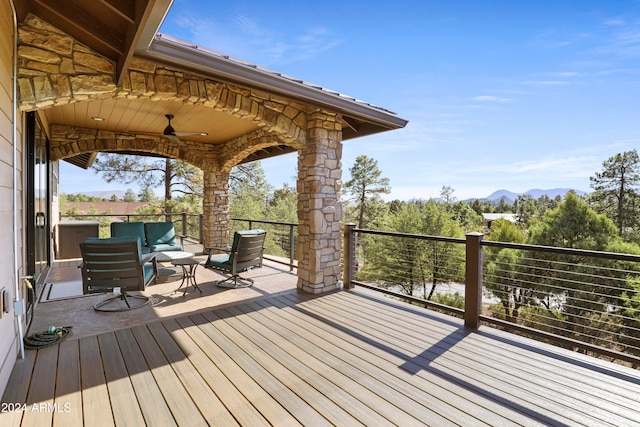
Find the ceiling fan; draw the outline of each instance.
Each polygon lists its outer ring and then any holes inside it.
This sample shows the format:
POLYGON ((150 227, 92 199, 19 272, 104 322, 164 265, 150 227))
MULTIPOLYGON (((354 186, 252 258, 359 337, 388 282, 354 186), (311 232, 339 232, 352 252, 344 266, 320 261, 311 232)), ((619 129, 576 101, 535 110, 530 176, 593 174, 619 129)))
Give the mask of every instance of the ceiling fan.
POLYGON ((185 132, 181 131, 177 132, 175 130, 171 125, 171 121, 175 116, 171 114, 167 114, 164 116, 168 119, 168 124, 163 131, 163 135, 171 141, 175 143, 180 142, 179 136, 205 136, 209 134, 202 132, 185 132))

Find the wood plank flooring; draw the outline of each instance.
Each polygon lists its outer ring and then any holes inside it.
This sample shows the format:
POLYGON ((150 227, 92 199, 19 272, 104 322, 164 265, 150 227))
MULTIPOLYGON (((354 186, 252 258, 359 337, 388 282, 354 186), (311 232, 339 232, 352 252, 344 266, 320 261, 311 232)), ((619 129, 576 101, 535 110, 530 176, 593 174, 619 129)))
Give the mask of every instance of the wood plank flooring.
POLYGON ((360 289, 314 297, 295 292, 67 341, 53 347, 27 353, 27 358, 18 361, 2 400, 4 409, 11 403, 21 404, 20 410, 2 410, 0 426, 77 426, 134 425, 165 426, 232 425, 255 426, 462 425, 549 425, 640 426, 640 372, 486 327, 473 332, 463 328, 460 320, 381 297, 360 289))

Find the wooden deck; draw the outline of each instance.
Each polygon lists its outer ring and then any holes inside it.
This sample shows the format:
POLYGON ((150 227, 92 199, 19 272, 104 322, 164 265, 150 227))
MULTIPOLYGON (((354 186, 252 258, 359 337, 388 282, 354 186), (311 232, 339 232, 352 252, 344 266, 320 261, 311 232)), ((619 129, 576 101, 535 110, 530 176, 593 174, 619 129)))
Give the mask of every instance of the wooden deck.
POLYGON ((358 289, 314 297, 295 292, 73 340, 43 350, 27 352, 27 359, 18 361, 4 396, 0 425, 46 426, 167 425, 195 426, 200 425, 336 425, 343 426, 424 425, 590 425, 605 426, 640 425, 640 372, 485 327, 476 332, 466 331, 458 319, 400 303, 358 289), (18 411, 7 411, 10 402, 22 405, 18 411))

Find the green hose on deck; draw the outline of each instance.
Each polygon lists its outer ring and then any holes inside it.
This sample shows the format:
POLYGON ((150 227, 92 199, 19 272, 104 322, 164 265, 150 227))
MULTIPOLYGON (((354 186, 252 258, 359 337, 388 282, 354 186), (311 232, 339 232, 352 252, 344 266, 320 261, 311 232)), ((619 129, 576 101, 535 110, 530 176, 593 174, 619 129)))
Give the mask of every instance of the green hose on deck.
POLYGON ((72 326, 57 327, 51 326, 46 332, 36 333, 24 338, 25 349, 35 350, 51 346, 63 341, 69 334, 71 332, 72 326))

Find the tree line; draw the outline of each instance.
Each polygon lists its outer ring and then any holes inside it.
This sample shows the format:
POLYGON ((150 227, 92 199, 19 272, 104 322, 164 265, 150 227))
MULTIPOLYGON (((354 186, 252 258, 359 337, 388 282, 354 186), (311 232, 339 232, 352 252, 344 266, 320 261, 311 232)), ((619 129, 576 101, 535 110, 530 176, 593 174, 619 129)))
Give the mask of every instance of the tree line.
MULTIPOLYGON (((603 162, 602 169, 591 177, 592 192, 582 197, 570 191, 564 198, 520 196, 511 204, 502 198, 496 205, 477 200, 469 202, 456 200, 454 188, 442 186, 439 201, 418 199, 385 201, 382 196, 391 192, 391 182, 382 173, 376 160, 363 155, 357 157, 350 170, 350 179, 344 183, 342 199, 345 222, 354 222, 357 227, 431 236, 460 237, 471 231, 482 231, 487 240, 635 254, 640 254, 640 179, 638 154, 635 150, 615 155, 603 162), (516 223, 498 219, 488 228, 481 214, 491 212, 515 213, 516 223)), ((493 315, 512 321, 544 328, 562 324, 578 339, 588 339, 579 331, 596 328, 604 319, 593 314, 596 307, 606 307, 600 312, 611 315, 606 324, 609 331, 630 331, 631 338, 640 340, 640 269, 631 262, 622 269, 615 265, 600 266, 617 272, 607 279, 625 279, 611 291, 586 298, 560 286, 553 287, 555 278, 541 279, 525 287, 516 278, 530 272, 532 254, 519 250, 490 248, 487 252, 486 285, 497 301, 491 308, 493 315)), ((464 281, 464 249, 443 242, 409 239, 382 239, 365 236, 358 241, 358 277, 409 294, 458 306, 463 305, 463 296, 450 292, 437 292, 440 285, 464 281)), ((138 184, 145 192, 158 185, 165 186, 165 199, 151 199, 140 213, 176 212, 201 213, 203 187, 201 171, 191 165, 171 159, 140 158, 128 159, 124 156, 107 155, 104 159, 98 158, 93 168, 109 181, 138 184)), ((285 184, 276 189, 267 182, 260 161, 237 166, 231 173, 229 192, 229 209, 232 217, 268 220, 297 223, 297 192, 285 184)), ((273 229, 268 250, 277 255, 288 255, 286 229, 273 229)), ((566 264, 573 270, 587 269, 586 262, 573 259, 566 264)), ((558 259, 541 260, 550 264, 558 259)))
MULTIPOLYGON (((570 191, 562 198, 519 196, 511 206, 499 206, 501 211, 515 214, 516 222, 503 219, 493 221, 489 229, 480 215, 493 207, 476 200, 471 203, 456 201, 452 187, 442 187, 440 200, 383 201, 381 195, 388 192, 390 183, 380 175, 376 161, 360 155, 351 171, 352 179, 345 184, 345 193, 351 197, 344 208, 348 218, 362 228, 380 229, 413 235, 445 236, 461 238, 469 231, 484 231, 486 240, 640 255, 638 190, 640 183, 638 154, 632 150, 603 161, 603 169, 591 177, 592 192, 582 197, 570 191)), ((573 338, 640 355, 640 264, 633 262, 554 254, 529 250, 485 246, 484 284, 494 302, 488 310, 492 316, 573 338)), ((464 282, 464 246, 445 242, 408 237, 365 235, 358 242, 357 278, 402 293, 462 308, 464 300, 459 294, 448 292, 437 294, 436 287, 464 282)))

